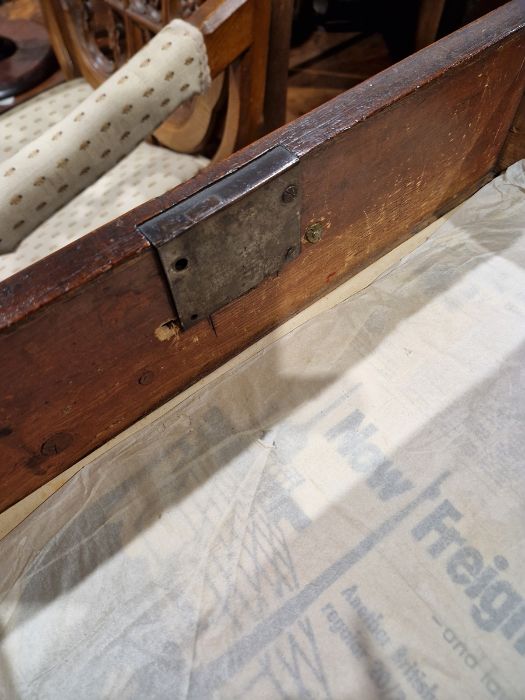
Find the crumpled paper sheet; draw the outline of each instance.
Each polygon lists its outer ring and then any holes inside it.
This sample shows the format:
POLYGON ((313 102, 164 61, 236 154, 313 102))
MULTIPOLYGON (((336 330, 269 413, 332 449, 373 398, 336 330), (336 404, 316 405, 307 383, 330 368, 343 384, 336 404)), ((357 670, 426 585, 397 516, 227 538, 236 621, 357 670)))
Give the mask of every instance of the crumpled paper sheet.
POLYGON ((457 209, 432 238, 367 289, 310 321, 111 449, 83 469, 0 543, 0 698, 13 698, 197 698, 469 699, 525 698, 524 432, 525 286, 525 170, 517 163, 457 209))

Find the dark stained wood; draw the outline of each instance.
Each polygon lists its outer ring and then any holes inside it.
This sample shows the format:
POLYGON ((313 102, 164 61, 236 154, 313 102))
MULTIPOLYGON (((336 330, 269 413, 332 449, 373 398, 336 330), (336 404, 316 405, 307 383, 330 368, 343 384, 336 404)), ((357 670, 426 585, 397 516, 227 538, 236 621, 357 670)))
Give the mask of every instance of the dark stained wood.
POLYGON ((333 32, 327 32, 319 28, 301 45, 290 50, 290 70, 288 83, 286 120, 290 121, 303 115, 390 66, 393 62, 386 44, 380 33, 368 34, 333 32))
POLYGON ((519 105, 511 127, 509 131, 498 162, 498 170, 505 170, 508 166, 525 157, 525 95, 519 105))
MULTIPOLYGON (((265 96, 271 9, 271 3, 242 0, 209 0, 193 13, 191 20, 204 34, 210 68, 212 76, 217 75, 238 59, 238 73, 240 80, 240 97, 241 113, 238 125, 238 133, 234 139, 235 149, 245 145, 264 133, 264 122, 263 115, 265 96)), ((279 34, 286 33, 286 27, 278 27, 274 26, 272 30, 279 34)), ((285 84, 279 85, 285 99, 285 84)))
POLYGON ((436 40, 437 35, 446 0, 420 0, 419 14, 416 31, 415 45, 416 49, 420 49, 430 44, 436 40))
POLYGON ((264 100, 264 133, 274 130, 285 123, 288 71, 293 11, 293 0, 272 0, 271 23, 269 35, 266 88, 266 92, 264 100))
POLYGON ((3 364, 0 385, 0 510, 11 505, 208 372, 406 238, 473 191, 492 174, 524 88, 525 35, 519 2, 513 2, 470 26, 411 57, 198 175, 191 181, 131 212, 17 275, 0 286, 0 355, 3 364), (181 200, 278 143, 301 157, 302 231, 313 222, 323 223, 323 239, 315 245, 304 242, 301 256, 278 275, 215 314, 184 333, 172 327, 173 310, 156 255, 136 230, 136 225, 181 200))
MULTIPOLYGON (((268 59, 268 40, 270 29, 270 18, 271 2, 255 2, 253 6, 253 22, 252 29, 254 40, 251 46, 240 59, 239 71, 240 81, 240 103, 242 110, 239 122, 239 129, 236 149, 245 146, 264 133, 264 107, 267 63, 268 59)), ((280 86, 285 89, 285 84, 280 86)))
MULTIPOLYGON (((224 2, 224 0, 212 0, 199 8, 190 16, 189 21, 200 29, 204 36, 210 68, 213 77, 225 70, 230 64, 252 45, 254 28, 254 3, 241 0, 224 2)), ((262 36, 267 37, 262 27, 262 36)))
POLYGON ((29 90, 48 77, 56 70, 57 66, 45 28, 41 25, 30 20, 0 20, 0 56, 6 56, 0 59, 0 99, 18 95, 29 90))
MULTIPOLYGON (((34 0, 9 0, 4 4, 0 5, 0 21, 26 19, 35 21, 41 24, 43 23, 41 9, 39 3, 34 0)), ((60 70, 56 70, 51 76, 34 87, 8 100, 3 100, 0 105, 0 114, 1 114, 29 99, 44 90, 49 89, 64 81, 64 76, 60 70)))

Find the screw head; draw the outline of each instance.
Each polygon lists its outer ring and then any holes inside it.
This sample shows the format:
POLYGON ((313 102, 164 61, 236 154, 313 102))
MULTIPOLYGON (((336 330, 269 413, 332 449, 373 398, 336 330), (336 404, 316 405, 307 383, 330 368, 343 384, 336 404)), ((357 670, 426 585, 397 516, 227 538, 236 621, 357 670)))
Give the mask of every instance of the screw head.
POLYGON ((289 184, 285 189, 282 194, 281 198, 284 203, 289 203, 294 200, 297 196, 298 192, 298 187, 294 184, 289 184))
POLYGON ((312 243, 316 243, 320 241, 322 237, 323 225, 321 222, 316 222, 307 227, 305 233, 305 237, 308 242, 312 243))

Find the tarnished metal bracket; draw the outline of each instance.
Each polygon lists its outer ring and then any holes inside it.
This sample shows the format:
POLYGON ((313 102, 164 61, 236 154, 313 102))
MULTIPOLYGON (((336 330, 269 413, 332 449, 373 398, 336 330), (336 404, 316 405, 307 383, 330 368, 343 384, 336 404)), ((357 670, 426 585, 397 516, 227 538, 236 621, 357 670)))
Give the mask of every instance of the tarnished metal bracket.
POLYGON ((169 284, 182 327, 186 329, 256 286, 266 278, 279 272, 283 265, 299 255, 301 246, 300 223, 299 159, 282 146, 277 146, 234 172, 226 176, 168 210, 142 224, 139 228, 157 250, 169 284))

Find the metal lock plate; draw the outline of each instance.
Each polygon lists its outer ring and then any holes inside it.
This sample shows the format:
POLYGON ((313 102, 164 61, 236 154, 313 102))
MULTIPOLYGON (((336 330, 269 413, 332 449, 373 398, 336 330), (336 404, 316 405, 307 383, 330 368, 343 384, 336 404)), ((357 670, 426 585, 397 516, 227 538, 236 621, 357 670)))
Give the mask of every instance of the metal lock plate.
POLYGON ((282 146, 278 146, 175 206, 141 225, 139 229, 157 249, 170 287, 182 328, 188 328, 236 298, 254 288, 267 277, 277 274, 284 264, 296 258, 301 250, 300 225, 299 159, 282 146))

